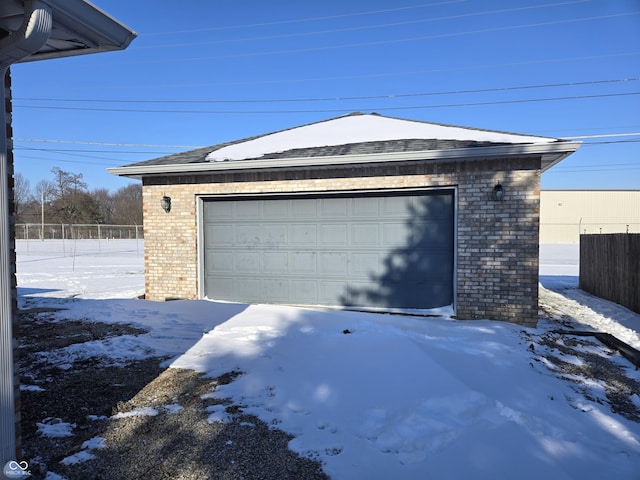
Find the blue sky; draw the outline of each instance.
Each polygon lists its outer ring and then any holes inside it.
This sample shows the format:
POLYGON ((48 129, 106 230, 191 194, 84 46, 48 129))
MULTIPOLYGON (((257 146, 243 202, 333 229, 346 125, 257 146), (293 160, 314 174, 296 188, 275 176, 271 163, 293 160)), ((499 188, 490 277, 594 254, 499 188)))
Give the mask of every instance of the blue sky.
POLYGON ((139 37, 124 51, 16 65, 12 67, 14 106, 15 169, 27 177, 33 186, 55 167, 82 175, 90 188, 106 187, 112 191, 134 181, 109 175, 107 168, 330 118, 357 110, 404 118, 564 138, 588 137, 579 151, 542 175, 542 189, 640 189, 640 0, 520 0, 513 2, 481 0, 326 1, 320 2, 236 0, 232 2, 145 0, 95 0, 96 5, 136 31, 139 37))

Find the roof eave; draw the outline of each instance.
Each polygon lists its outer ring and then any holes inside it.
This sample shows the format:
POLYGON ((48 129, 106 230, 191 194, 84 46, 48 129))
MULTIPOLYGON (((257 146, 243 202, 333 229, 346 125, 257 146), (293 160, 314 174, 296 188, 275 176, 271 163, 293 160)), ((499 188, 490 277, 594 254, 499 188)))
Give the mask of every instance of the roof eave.
POLYGON ((135 178, 141 178, 145 176, 191 174, 245 170, 268 170, 285 168, 300 167, 336 166, 357 164, 399 162, 425 160, 455 160, 464 158, 475 160, 508 156, 522 156, 541 155, 543 172, 577 150, 581 142, 564 142, 506 145, 482 147, 476 147, 442 150, 434 150, 372 154, 270 159, 261 159, 213 162, 203 162, 183 164, 155 165, 135 165, 111 168, 107 170, 114 175, 135 178))
POLYGON ((64 30, 73 34, 73 39, 60 39, 65 45, 65 49, 44 49, 21 59, 19 63, 72 56, 126 49, 137 35, 134 31, 86 0, 42 0, 52 9, 55 28, 64 30))

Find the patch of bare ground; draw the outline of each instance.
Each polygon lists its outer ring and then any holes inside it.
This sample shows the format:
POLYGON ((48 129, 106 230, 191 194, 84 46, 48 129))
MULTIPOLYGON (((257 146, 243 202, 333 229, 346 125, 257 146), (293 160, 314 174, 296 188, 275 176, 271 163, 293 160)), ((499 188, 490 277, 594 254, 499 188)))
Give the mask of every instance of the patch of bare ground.
POLYGON ((637 379, 637 369, 633 364, 626 360, 614 349, 607 347, 592 337, 570 334, 570 330, 575 328, 575 320, 566 312, 561 309, 550 309, 543 303, 541 314, 547 321, 557 324, 560 329, 567 329, 565 333, 549 331, 539 335, 528 336, 535 360, 542 363, 556 375, 570 382, 574 390, 590 401, 609 405, 612 412, 617 413, 634 422, 640 422, 640 410, 632 398, 640 393, 640 383, 637 379), (602 395, 595 395, 594 385, 600 385, 602 395))
POLYGON ((154 357, 117 365, 105 358, 75 358, 71 366, 48 361, 47 352, 74 344, 117 336, 143 334, 145 330, 122 324, 107 324, 84 321, 53 321, 50 313, 21 313, 20 376, 24 388, 21 394, 21 422, 23 451, 34 479, 44 479, 47 472, 54 472, 69 480, 167 479, 327 479, 319 463, 299 456, 287 448, 291 436, 243 412, 243 406, 209 396, 216 386, 232 381, 240 372, 232 372, 216 379, 207 378, 193 371, 160 367, 165 358, 154 357), (41 435, 37 424, 69 423, 72 435, 55 438, 41 435), (228 422, 210 421, 207 407, 222 404, 228 415, 228 422))

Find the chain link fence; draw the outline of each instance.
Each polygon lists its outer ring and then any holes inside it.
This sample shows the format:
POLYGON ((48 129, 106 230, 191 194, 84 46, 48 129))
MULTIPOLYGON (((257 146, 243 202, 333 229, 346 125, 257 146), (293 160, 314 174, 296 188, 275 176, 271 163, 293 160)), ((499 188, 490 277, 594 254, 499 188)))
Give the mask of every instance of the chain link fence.
POLYGON ((15 238, 18 240, 37 240, 72 239, 76 240, 87 239, 107 240, 126 239, 144 239, 144 234, 142 225, 117 225, 95 224, 45 224, 25 223, 15 225, 15 238))

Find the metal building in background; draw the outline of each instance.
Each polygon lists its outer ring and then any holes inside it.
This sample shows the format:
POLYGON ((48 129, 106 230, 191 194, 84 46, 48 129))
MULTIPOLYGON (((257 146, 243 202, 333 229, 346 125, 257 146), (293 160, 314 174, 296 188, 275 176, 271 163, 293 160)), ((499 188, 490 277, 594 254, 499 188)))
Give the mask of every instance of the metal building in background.
POLYGON ((579 243, 579 234, 618 233, 640 233, 640 190, 542 190, 541 194, 540 209, 540 243, 579 243))

